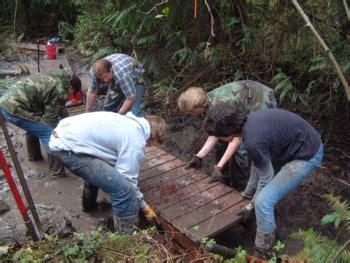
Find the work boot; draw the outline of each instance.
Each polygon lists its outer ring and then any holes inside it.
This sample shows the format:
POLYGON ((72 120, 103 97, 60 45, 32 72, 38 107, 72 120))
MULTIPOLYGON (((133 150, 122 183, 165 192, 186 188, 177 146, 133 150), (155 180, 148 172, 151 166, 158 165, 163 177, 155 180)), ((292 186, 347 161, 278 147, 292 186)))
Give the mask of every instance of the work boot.
POLYGON ((113 216, 114 226, 114 231, 130 235, 132 235, 138 225, 139 221, 139 219, 138 215, 129 217, 121 218, 115 215, 113 216))
POLYGON ((97 199, 99 188, 92 184, 88 182, 84 181, 84 187, 83 191, 82 200, 83 211, 88 212, 89 212, 97 208, 97 199))
POLYGON ((43 159, 43 157, 41 151, 40 142, 38 137, 26 133, 25 135, 26 137, 26 143, 28 156, 28 160, 31 161, 38 161, 43 159))
POLYGON ((48 154, 49 169, 53 176, 58 176, 62 177, 67 176, 64 165, 63 161, 58 157, 49 153, 48 154))
POLYGON ((275 230, 271 233, 267 233, 267 234, 260 232, 257 231, 255 241, 254 253, 253 255, 258 258, 263 259, 270 259, 273 255, 272 250, 275 240, 275 230))

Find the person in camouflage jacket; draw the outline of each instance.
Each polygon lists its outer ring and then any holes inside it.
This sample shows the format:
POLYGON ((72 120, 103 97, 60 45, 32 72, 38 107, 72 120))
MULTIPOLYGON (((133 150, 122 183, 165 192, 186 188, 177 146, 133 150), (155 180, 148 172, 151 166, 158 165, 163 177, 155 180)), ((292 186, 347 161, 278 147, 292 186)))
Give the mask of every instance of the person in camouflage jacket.
MULTIPOLYGON (((270 108, 277 108, 276 100, 272 89, 258 82, 250 80, 242 80, 229 83, 207 93, 201 87, 192 87, 182 93, 178 99, 178 106, 181 111, 189 113, 193 116, 205 115, 205 113, 219 103, 227 102, 243 109, 245 113, 249 113, 259 111, 270 108)), ((212 175, 212 182, 221 180, 229 184, 235 184, 237 179, 248 178, 248 157, 246 152, 241 145, 241 138, 237 137, 228 144, 224 144, 220 143, 217 149, 217 156, 218 162, 214 167, 212 175), (224 167, 229 161, 229 176, 224 178, 222 172, 224 167)), ((214 147, 220 140, 214 136, 209 136, 206 142, 200 151, 192 157, 192 159, 187 163, 186 168, 194 167, 199 169, 202 165, 202 160, 214 147)), ((255 193, 247 193, 243 192, 242 196, 249 198, 255 193)))
MULTIPOLYGON (((5 93, 0 99, 0 111, 3 115, 5 119, 26 131, 28 135, 39 138, 47 150, 48 148, 48 142, 52 131, 61 119, 69 115, 65 107, 67 100, 67 94, 72 91, 75 93, 81 91, 81 82, 78 76, 74 74, 68 69, 61 69, 49 74, 36 74, 28 77, 24 80, 19 81, 11 85, 5 93)), ((52 164, 51 155, 49 155, 49 159, 51 166, 57 166, 56 164, 52 164)))

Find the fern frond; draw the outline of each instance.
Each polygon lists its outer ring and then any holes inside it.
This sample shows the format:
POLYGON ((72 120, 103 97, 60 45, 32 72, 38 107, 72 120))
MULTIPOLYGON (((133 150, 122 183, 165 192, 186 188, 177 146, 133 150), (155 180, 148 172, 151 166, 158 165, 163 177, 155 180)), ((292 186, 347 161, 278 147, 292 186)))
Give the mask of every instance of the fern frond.
POLYGON ((138 39, 137 44, 137 46, 139 46, 151 44, 156 42, 157 38, 155 34, 150 35, 146 36, 145 36, 138 39))
POLYGON ((107 56, 111 54, 115 53, 115 49, 111 47, 108 47, 100 49, 93 55, 92 59, 92 63, 93 62, 99 59, 107 56))
POLYGON ((294 238, 300 239, 304 241, 304 251, 308 257, 313 259, 314 262, 329 262, 336 257, 339 259, 347 261, 350 260, 350 254, 348 250, 343 250, 344 247, 340 245, 334 240, 327 237, 322 236, 318 233, 317 233, 312 229, 308 229, 307 231, 299 230, 299 232, 290 235, 294 238))
POLYGON ((325 197, 326 199, 330 204, 333 210, 338 213, 341 219, 346 225, 348 231, 350 231, 350 207, 348 202, 346 201, 341 201, 341 198, 337 196, 333 196, 332 194, 326 194, 325 197))

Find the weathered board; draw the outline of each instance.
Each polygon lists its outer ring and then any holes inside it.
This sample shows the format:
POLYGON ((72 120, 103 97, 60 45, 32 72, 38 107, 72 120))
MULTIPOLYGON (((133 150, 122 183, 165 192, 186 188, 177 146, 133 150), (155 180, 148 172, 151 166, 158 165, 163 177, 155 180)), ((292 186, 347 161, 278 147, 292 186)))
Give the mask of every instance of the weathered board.
POLYGON ((242 199, 236 190, 219 182, 210 183, 210 177, 198 170, 192 169, 184 169, 185 163, 164 151, 156 147, 150 147, 146 149, 145 160, 141 168, 139 180, 140 188, 144 195, 145 199, 154 209, 161 219, 162 223, 170 224, 172 231, 176 231, 185 235, 193 241, 197 243, 204 237, 212 237, 238 223, 242 217, 236 214, 243 206, 247 205, 248 201, 242 199))

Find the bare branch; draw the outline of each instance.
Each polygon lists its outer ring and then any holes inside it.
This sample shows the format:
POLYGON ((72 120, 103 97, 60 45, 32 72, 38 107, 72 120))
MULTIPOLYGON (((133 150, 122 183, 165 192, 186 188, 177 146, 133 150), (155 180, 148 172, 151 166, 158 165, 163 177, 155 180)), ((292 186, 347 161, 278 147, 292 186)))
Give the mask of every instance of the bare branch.
POLYGON ((211 36, 214 37, 215 37, 214 29, 214 25, 215 23, 213 15, 210 7, 207 1, 208 0, 204 0, 207 7, 209 14, 210 12, 211 20, 211 36))
POLYGON ((168 3, 170 1, 166 0, 162 0, 162 2, 160 3, 155 4, 150 10, 146 12, 140 11, 139 10, 137 11, 143 14, 147 15, 154 11, 158 9, 158 7, 162 6, 163 5, 168 3))
POLYGON ((347 15, 348 20, 350 21, 350 12, 347 2, 347 0, 343 0, 344 7, 347 15))
POLYGON ((298 0, 291 0, 292 3, 297 10, 300 14, 306 23, 305 26, 309 27, 312 32, 326 53, 329 59, 333 65, 346 93, 348 101, 350 101, 350 88, 335 58, 333 54, 324 41, 318 33, 301 7, 297 1, 298 0))

